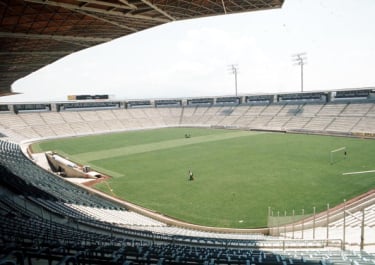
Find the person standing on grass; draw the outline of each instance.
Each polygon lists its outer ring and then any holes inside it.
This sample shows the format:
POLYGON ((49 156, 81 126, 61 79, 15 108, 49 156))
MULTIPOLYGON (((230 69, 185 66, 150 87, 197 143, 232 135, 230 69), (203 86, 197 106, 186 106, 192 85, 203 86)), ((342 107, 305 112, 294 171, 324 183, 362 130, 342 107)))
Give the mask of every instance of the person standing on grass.
POLYGON ((192 181, 194 180, 194 175, 192 171, 190 169, 189 172, 189 180, 192 181))

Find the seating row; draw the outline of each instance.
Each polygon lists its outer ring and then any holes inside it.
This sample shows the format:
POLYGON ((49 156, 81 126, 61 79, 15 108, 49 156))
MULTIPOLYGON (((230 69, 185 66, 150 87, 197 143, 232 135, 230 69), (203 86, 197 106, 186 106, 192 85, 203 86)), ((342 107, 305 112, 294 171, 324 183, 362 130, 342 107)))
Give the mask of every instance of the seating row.
POLYGON ((279 104, 224 106, 203 106, 190 107, 119 109, 114 109, 83 111, 41 112, 14 114, 6 113, 0 114, 0 130, 13 140, 17 141, 50 137, 69 136, 135 129, 171 126, 220 126, 239 127, 251 129, 289 130, 298 129, 316 131, 339 132, 343 133, 360 132, 375 133, 375 103, 329 103, 279 104))

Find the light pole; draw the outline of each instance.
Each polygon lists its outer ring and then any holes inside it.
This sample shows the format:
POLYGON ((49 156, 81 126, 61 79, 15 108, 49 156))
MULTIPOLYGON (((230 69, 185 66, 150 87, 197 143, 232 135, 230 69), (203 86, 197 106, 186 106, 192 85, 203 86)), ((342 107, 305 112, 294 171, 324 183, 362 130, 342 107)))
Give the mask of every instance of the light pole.
POLYGON ((304 89, 303 88, 304 84, 303 75, 303 67, 306 63, 307 60, 306 53, 297 53, 299 54, 292 55, 293 59, 293 60, 295 63, 295 65, 299 65, 301 70, 301 91, 302 93, 304 89))
POLYGON ((238 93, 237 90, 238 92, 237 87, 237 81, 238 65, 236 64, 232 64, 231 66, 230 64, 230 69, 229 69, 232 74, 234 74, 235 80, 235 95, 237 98, 238 93))

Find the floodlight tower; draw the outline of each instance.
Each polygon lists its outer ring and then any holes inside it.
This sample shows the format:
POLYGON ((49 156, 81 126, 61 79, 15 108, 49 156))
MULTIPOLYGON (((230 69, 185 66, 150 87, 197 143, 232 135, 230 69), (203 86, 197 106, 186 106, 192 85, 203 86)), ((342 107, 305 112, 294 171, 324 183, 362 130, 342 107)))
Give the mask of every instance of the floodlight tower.
POLYGON ((307 60, 306 53, 298 53, 294 55, 292 55, 295 65, 299 65, 301 70, 301 92, 303 92, 303 87, 304 83, 303 76, 303 67, 306 63, 307 60))
POLYGON ((234 74, 235 80, 235 95, 237 98, 238 93, 237 90, 238 92, 237 87, 237 79, 238 69, 238 65, 236 64, 232 64, 231 66, 230 64, 230 69, 229 69, 232 74, 234 74))

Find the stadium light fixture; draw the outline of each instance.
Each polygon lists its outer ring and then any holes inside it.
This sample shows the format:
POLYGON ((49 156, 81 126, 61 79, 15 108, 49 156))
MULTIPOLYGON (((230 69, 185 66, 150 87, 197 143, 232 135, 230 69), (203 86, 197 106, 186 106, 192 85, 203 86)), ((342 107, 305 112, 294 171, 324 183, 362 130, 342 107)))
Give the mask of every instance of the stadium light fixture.
POLYGON ((233 75, 234 73, 235 81, 235 94, 236 98, 238 94, 237 82, 238 66, 237 64, 233 64, 228 67, 230 67, 229 70, 233 75))
POLYGON ((304 53, 299 53, 292 55, 293 61, 295 64, 293 65, 299 65, 301 70, 301 92, 305 91, 304 90, 304 83, 303 68, 306 63, 307 59, 305 51, 304 53))

